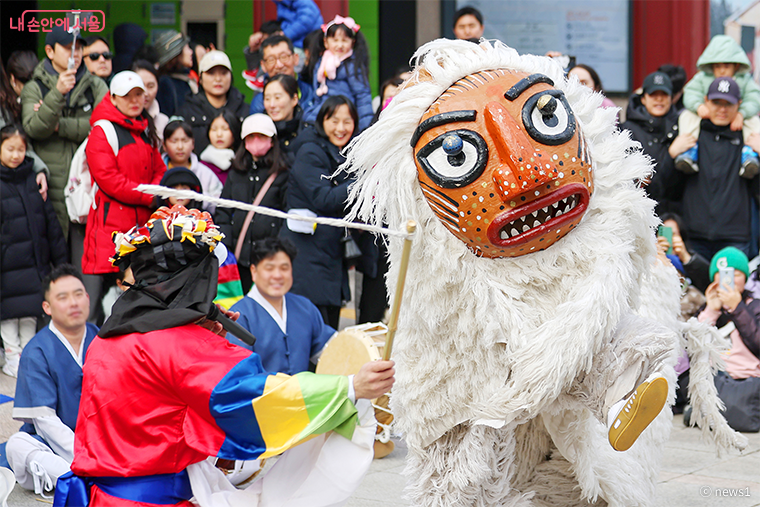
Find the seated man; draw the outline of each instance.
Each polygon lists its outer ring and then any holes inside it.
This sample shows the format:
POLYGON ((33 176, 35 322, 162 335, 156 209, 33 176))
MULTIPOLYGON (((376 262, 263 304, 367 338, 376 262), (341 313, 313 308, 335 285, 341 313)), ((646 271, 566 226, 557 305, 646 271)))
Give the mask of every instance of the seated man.
POLYGON ((254 285, 246 296, 232 307, 232 312, 240 312, 238 323, 256 336, 257 340, 252 350, 261 356, 262 363, 266 371, 293 374, 309 369, 310 360, 315 363, 325 344, 335 333, 334 329, 325 324, 318 309, 305 297, 288 293, 293 284, 292 261, 296 254, 295 247, 291 242, 274 236, 255 243, 251 256, 251 272, 254 285))
POLYGON ((726 372, 718 372, 715 380, 719 395, 726 405, 725 416, 730 426, 739 431, 760 431, 760 421, 755 414, 760 410, 760 309, 760 301, 753 299, 749 293, 745 293, 745 286, 749 273, 748 259, 744 253, 733 247, 728 247, 715 254, 710 265, 710 276, 714 281, 708 287, 705 293, 707 304, 698 317, 699 321, 715 325, 725 334, 730 335, 731 347, 725 358, 726 372), (733 285, 720 277, 720 270, 731 267, 734 274, 733 285))
POLYGON ((44 298, 42 305, 45 313, 51 316, 51 322, 30 340, 21 357, 18 373, 15 402, 12 414, 13 418, 24 422, 20 432, 11 436, 6 447, 7 458, 19 484, 44 496, 44 492, 52 490, 59 476, 67 472, 73 459, 74 437, 82 385, 82 367, 87 350, 98 330, 93 324, 87 323, 89 315, 89 298, 83 285, 81 275, 68 263, 55 268, 43 282, 44 298))

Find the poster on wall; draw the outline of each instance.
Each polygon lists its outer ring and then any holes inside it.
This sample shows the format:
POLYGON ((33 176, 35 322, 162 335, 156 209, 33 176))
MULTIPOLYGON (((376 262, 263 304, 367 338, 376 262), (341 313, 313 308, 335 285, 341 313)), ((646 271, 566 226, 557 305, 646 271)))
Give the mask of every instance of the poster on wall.
POLYGON ((507 2, 500 0, 457 0, 456 8, 471 6, 480 10, 484 17, 485 32, 483 37, 501 40, 521 53, 543 55, 548 51, 553 50, 576 57, 576 62, 592 66, 599 74, 606 92, 628 92, 630 77, 629 46, 630 42, 629 25, 629 0, 511 0, 507 2))

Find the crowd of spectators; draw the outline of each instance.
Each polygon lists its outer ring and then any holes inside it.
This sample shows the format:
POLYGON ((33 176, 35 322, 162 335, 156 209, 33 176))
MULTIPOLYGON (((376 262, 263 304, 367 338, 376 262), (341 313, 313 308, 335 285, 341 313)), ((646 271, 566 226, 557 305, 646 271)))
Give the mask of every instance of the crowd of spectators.
MULTIPOLYGON (((16 376, 21 349, 38 328, 42 305, 41 282, 54 266, 71 262, 80 273, 90 300, 89 319, 100 326, 108 310, 103 304, 104 294, 125 276, 107 261, 113 252, 111 233, 144 223, 157 206, 181 204, 209 211, 225 235, 224 274, 239 287, 223 298, 231 304, 248 294, 247 307, 257 301, 285 333, 284 294, 291 291, 314 306, 326 327, 304 357, 316 358, 326 336, 338 327, 341 307, 351 299, 348 271, 354 265, 365 274, 357 323, 381 320, 388 304, 383 279, 387 269, 384 245, 347 230, 280 219, 217 206, 213 202, 155 198, 134 190, 139 183, 152 183, 265 206, 303 216, 344 217, 351 179, 336 171, 344 159, 340 150, 378 118, 407 76, 405 68, 384 80, 373 103, 368 76, 370 57, 359 22, 339 15, 325 23, 313 2, 278 2, 278 20, 265 22, 244 47, 247 69, 234 69, 226 52, 195 44, 181 33, 169 29, 151 45, 145 45, 145 31, 129 23, 114 30, 114 49, 104 37, 76 38, 56 27, 45 39, 45 58, 39 63, 32 51, 15 51, 0 74, 2 145, 0 173, 3 183, 2 336, 6 358, 5 373, 16 376), (64 196, 75 152, 85 140, 88 171, 97 189, 85 224, 70 217, 64 196), (287 266, 286 283, 262 271, 274 258, 287 266), (245 85, 256 92, 250 105, 235 84, 234 74, 242 71, 245 85), (347 244, 356 241, 361 247, 361 260, 346 258, 347 244), (257 290, 256 279, 267 285, 257 290)), ((645 78, 640 92, 631 96, 621 129, 628 132, 654 164, 652 176, 641 182, 669 231, 659 242, 688 285, 689 310, 684 313, 713 323, 732 318, 744 303, 754 308, 749 290, 753 274, 743 268, 731 294, 719 285, 710 263, 730 246, 749 259, 757 257, 760 226, 758 172, 760 168, 760 89, 749 73, 749 58, 730 37, 716 36, 697 62, 699 73, 687 83, 684 68, 667 64, 645 78)), ((730 374, 756 376, 758 329, 755 312, 744 312, 732 338, 735 350, 744 342, 743 356, 755 355, 755 366, 730 374)), ((483 16, 467 6, 456 13, 453 26, 456 37, 477 42, 483 34, 483 16)), ((600 76, 589 65, 577 64, 567 74, 597 92, 603 92, 600 76)), ((601 107, 615 106, 607 97, 601 107)))
MULTIPOLYGON (((749 415, 760 410, 760 315, 755 306, 757 273, 751 273, 749 260, 757 257, 760 222, 758 218, 760 130, 758 86, 751 74, 749 58, 736 41, 725 35, 716 35, 696 62, 698 73, 685 84, 685 72, 674 65, 666 65, 645 77, 641 90, 630 98, 621 130, 627 131, 653 163, 653 174, 640 183, 656 204, 656 212, 663 222, 658 243, 662 259, 677 269, 684 283, 681 318, 694 317, 716 327, 731 344, 725 358, 727 369, 716 377, 716 386, 725 405, 727 421, 737 430, 760 431, 760 419, 749 415)), ((677 367, 681 388, 688 386, 688 361, 684 353, 677 367)), ((680 394, 675 411, 685 410, 685 423, 690 422, 687 400, 680 394)))

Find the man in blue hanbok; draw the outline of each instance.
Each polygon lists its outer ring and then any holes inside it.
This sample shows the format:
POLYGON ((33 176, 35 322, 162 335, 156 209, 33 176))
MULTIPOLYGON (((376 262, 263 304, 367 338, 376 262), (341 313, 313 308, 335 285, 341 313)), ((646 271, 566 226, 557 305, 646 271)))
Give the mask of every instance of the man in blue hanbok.
POLYGON ((16 393, 12 417, 25 423, 19 432, 11 436, 6 447, 7 459, 20 485, 43 495, 52 490, 59 476, 67 472, 73 459, 74 435, 82 388, 82 367, 87 350, 98 331, 97 327, 87 322, 89 315, 89 300, 80 275, 72 265, 64 264, 55 268, 43 282, 44 297, 43 310, 52 317, 50 324, 37 333, 24 348, 19 365, 16 393))
MULTIPOLYGON (((257 340, 252 350, 260 355, 265 371, 280 372, 292 375, 309 369, 310 361, 315 363, 324 346, 337 331, 325 324, 317 307, 304 297, 288 293, 293 284, 292 261, 296 254, 295 247, 288 241, 274 236, 255 243, 251 256, 251 269, 254 285, 246 296, 232 307, 231 311, 240 313, 238 323, 256 336, 257 340)), ((239 344, 238 340, 233 338, 234 343, 239 344)))

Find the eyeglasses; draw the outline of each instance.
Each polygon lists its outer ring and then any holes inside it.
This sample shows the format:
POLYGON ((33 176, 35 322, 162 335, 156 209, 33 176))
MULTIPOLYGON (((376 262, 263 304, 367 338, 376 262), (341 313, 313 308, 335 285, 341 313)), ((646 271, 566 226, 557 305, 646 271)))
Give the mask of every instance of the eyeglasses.
POLYGON ((275 65, 278 60, 283 64, 288 64, 293 56, 293 52, 289 54, 283 54, 276 56, 271 56, 263 60, 269 67, 275 65))
POLYGON ((90 61, 97 61, 101 56, 106 60, 111 60, 113 57, 113 53, 109 52, 97 53, 99 52, 94 52, 89 54, 86 56, 92 60, 90 61))

